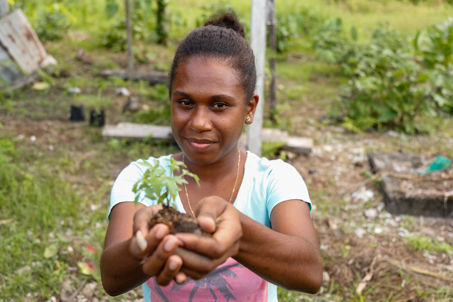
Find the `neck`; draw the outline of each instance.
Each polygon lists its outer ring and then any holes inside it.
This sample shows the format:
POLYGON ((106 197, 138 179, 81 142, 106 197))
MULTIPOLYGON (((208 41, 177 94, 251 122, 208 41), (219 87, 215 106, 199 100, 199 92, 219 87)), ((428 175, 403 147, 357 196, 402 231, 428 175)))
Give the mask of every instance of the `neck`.
POLYGON ((188 157, 184 157, 184 161, 187 166, 187 168, 190 172, 195 174, 199 177, 201 182, 215 182, 222 179, 231 174, 236 174, 238 164, 239 156, 238 151, 238 147, 236 144, 227 154, 217 161, 211 164, 201 165, 191 161, 188 157))

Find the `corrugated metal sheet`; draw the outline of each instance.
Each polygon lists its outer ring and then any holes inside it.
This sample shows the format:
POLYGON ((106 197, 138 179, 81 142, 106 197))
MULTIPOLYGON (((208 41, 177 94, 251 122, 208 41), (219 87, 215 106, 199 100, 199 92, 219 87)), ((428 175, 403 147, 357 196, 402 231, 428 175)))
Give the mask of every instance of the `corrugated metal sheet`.
POLYGON ((6 84, 1 81, 3 83, 0 83, 0 88, 3 88, 7 86, 22 78, 23 76, 19 70, 18 69, 13 60, 7 51, 0 45, 0 76, 8 85, 4 85, 6 84))
POLYGON ((38 70, 47 57, 47 53, 38 38, 35 32, 28 21, 26 17, 20 9, 18 9, 8 15, 0 20, 0 41, 4 47, 22 70, 26 73, 30 74, 38 70))

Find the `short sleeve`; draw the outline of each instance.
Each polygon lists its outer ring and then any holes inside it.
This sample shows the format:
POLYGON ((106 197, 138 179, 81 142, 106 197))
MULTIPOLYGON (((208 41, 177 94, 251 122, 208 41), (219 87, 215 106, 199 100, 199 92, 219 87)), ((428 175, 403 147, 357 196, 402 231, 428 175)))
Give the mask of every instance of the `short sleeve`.
POLYGON ((273 162, 273 167, 268 174, 267 193, 267 207, 269 216, 275 206, 283 201, 294 200, 300 200, 307 203, 309 206, 311 212, 312 206, 307 187, 302 177, 293 166, 280 160, 278 160, 273 162))
MULTIPOLYGON (((135 198, 135 194, 132 190, 134 185, 143 175, 146 169, 145 167, 140 165, 140 161, 132 163, 124 169, 122 171, 118 176, 113 185, 110 198, 110 206, 108 214, 108 218, 110 218, 110 214, 114 206, 120 203, 125 202, 133 202, 135 198)), ((150 206, 150 200, 142 198, 138 201, 146 206, 150 206)))

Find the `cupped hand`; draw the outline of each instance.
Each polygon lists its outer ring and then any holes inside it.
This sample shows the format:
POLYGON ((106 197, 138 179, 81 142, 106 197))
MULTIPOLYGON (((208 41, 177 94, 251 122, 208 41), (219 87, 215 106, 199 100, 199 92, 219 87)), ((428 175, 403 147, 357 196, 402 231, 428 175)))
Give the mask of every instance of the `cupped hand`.
POLYGON ((195 212, 198 222, 203 231, 213 234, 211 238, 205 237, 199 237, 193 234, 183 233, 179 233, 175 235, 183 244, 183 248, 177 248, 174 254, 181 257, 183 264, 181 271, 193 279, 200 279, 208 274, 218 266, 226 261, 230 257, 237 255, 239 248, 239 243, 242 236, 242 230, 239 211, 232 205, 220 197, 215 196, 211 196, 200 201, 195 212))
POLYGON ((150 229, 149 222, 162 208, 161 204, 141 209, 135 213, 134 220, 133 231, 134 235, 130 243, 129 250, 132 256, 136 259, 142 261, 142 268, 143 272, 151 277, 156 277, 156 282, 160 285, 167 286, 173 279, 178 283, 184 283, 187 278, 185 274, 180 272, 183 262, 180 256, 174 254, 180 243, 179 239, 175 236, 170 234, 167 226, 163 224, 157 224, 150 229))

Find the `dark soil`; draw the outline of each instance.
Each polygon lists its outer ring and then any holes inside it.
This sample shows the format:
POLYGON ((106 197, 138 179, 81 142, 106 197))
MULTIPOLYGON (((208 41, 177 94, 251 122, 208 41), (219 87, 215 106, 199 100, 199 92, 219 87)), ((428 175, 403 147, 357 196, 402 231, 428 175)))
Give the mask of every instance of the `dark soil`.
POLYGON ((168 226, 171 234, 182 233, 192 233, 200 237, 211 237, 211 235, 203 231, 199 226, 196 219, 189 215, 185 213, 181 213, 175 209, 169 206, 164 205, 164 208, 158 212, 150 222, 150 228, 159 223, 162 223, 168 226))

